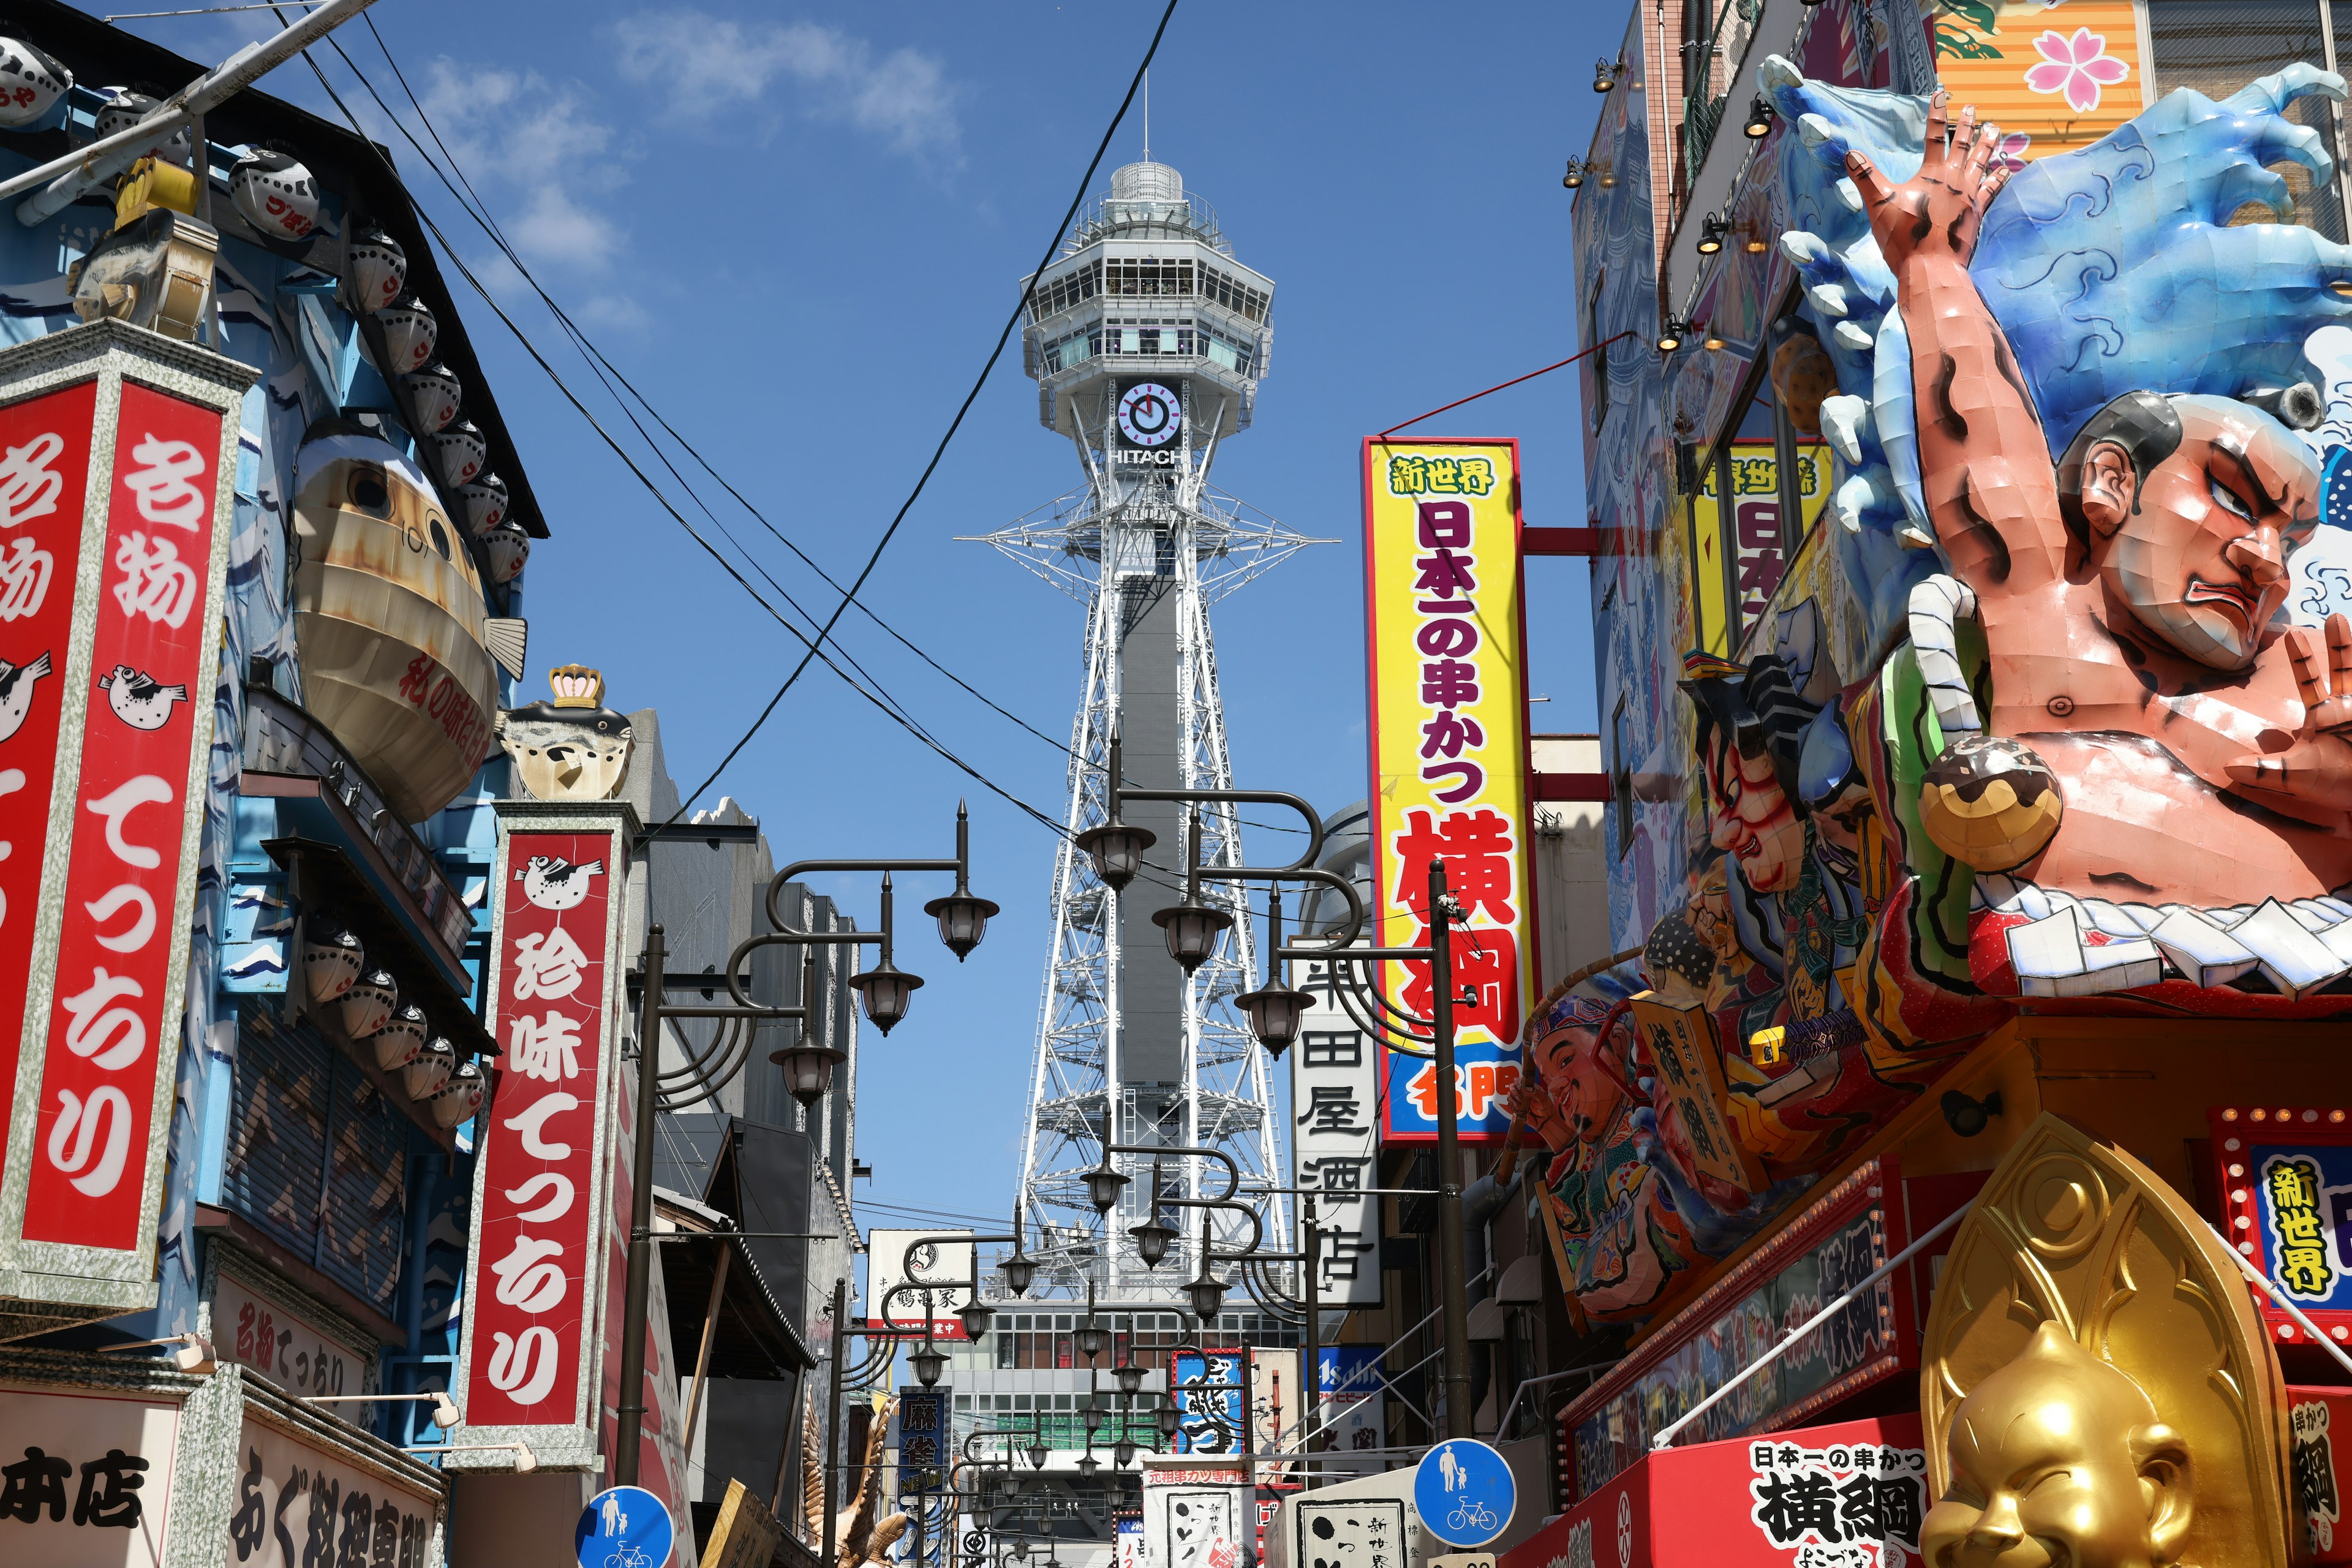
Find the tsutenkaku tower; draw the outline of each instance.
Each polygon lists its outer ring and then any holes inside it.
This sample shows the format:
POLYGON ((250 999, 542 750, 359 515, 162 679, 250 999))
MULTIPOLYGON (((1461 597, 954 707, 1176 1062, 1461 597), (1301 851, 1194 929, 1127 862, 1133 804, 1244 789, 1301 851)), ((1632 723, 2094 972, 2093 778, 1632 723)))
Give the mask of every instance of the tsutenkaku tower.
MULTIPOLYGON (((1084 484, 985 540, 1087 605, 1084 683, 1071 736, 1066 826, 1072 835, 1105 820, 1108 742, 1118 730, 1129 788, 1233 787, 1208 607, 1312 541, 1245 509, 1205 483, 1220 442, 1249 426, 1271 349, 1271 280, 1236 262, 1211 209, 1148 154, 1112 174, 1111 189, 1038 279, 1024 340, 1024 369, 1039 384, 1041 423, 1073 440, 1084 484)), ((1023 1158, 1021 1199, 1037 1232, 1033 1247, 1059 1288, 1078 1289, 1087 1270, 1107 1300, 1164 1300, 1196 1269, 1199 1210, 1169 1211, 1187 1240, 1156 1272, 1140 1268, 1125 1229, 1141 1222, 1150 1157, 1119 1157, 1132 1181, 1107 1224, 1088 1201, 1078 1173, 1097 1162, 1107 1116, 1122 1143, 1219 1148, 1235 1159, 1249 1181, 1279 1184, 1267 1068, 1232 998, 1255 984, 1255 942, 1237 883, 1212 881, 1214 868, 1242 864, 1240 824, 1230 806, 1202 813, 1203 896, 1236 916, 1218 952, 1189 979, 1169 956, 1152 911, 1180 900, 1186 812, 1173 804, 1135 803, 1122 815, 1158 837, 1143 873, 1120 895, 1097 881, 1087 858, 1065 841, 1054 866, 1052 944, 1045 965, 1023 1158)), ((1168 1161, 1168 1189, 1193 1196, 1223 1173, 1209 1160, 1168 1161)), ((1269 1247, 1279 1247, 1286 1205, 1277 1194, 1265 1212, 1269 1247)), ((1284 836, 1279 860, 1295 858, 1297 841, 1284 836)))

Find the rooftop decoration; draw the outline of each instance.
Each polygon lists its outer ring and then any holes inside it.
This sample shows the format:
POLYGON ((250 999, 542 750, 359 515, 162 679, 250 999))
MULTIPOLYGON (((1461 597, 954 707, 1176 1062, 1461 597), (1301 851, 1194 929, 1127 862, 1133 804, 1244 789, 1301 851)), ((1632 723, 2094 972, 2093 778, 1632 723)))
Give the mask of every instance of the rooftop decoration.
POLYGON ((571 663, 549 671, 553 699, 500 713, 498 738, 513 763, 520 786, 535 799, 588 801, 617 798, 634 750, 634 732, 625 716, 604 706, 604 682, 599 670, 571 663))

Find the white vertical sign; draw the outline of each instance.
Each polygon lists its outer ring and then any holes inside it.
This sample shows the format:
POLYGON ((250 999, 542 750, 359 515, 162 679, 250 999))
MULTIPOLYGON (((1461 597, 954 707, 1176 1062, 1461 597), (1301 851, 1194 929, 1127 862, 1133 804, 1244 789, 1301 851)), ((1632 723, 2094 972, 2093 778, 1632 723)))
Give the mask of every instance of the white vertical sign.
POLYGON ((1293 1185, 1314 1197, 1320 1240, 1319 1287, 1322 1305, 1331 1308, 1379 1307, 1381 1300, 1379 1204, 1365 1189, 1377 1187, 1378 1074, 1374 1044, 1339 1005, 1328 962, 1302 962, 1294 964, 1293 983, 1314 998, 1303 1015, 1298 1043, 1291 1049, 1293 1185))

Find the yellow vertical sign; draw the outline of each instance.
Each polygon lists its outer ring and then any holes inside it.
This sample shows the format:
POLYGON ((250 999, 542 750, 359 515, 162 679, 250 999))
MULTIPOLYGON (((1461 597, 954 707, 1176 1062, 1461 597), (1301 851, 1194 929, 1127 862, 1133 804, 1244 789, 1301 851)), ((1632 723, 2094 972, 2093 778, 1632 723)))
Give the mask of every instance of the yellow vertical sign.
MULTIPOLYGON (((1519 1076, 1518 1033, 1538 984, 1529 846, 1517 447, 1512 439, 1401 443, 1373 439, 1365 442, 1365 523, 1375 937, 1384 945, 1424 945, 1429 937, 1426 887, 1431 859, 1444 858, 1448 889, 1462 910, 1450 950, 1456 1002, 1455 1110, 1465 1141, 1496 1141, 1508 1130, 1504 1100, 1519 1076)), ((1425 1057, 1383 1052, 1381 1134, 1388 1142, 1433 1140, 1439 1104, 1433 1066, 1425 1057)), ((1429 1016, 1433 999, 1428 964, 1379 965, 1386 994, 1411 1013, 1429 1016)))

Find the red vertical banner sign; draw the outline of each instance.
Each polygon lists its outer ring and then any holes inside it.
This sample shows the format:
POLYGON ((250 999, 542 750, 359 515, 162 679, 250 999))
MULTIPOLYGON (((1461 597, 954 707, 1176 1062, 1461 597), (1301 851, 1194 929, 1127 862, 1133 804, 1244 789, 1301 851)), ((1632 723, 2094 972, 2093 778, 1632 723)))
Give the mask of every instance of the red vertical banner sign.
POLYGON ((253 371, 198 348, 106 322, 0 351, 0 994, 22 1006, 0 1026, 12 1100, 0 1180, 0 1305, 64 1321, 152 1305, 155 1249, 213 734, 239 407, 253 371))
POLYGON ((489 1027, 502 1052, 478 1146, 459 1362, 465 1420, 448 1460, 457 1468, 513 1469, 525 1444, 540 1468, 592 1469, 597 1458, 607 1253, 604 1237, 615 1128, 624 903, 630 816, 625 805, 499 802, 500 847, 495 875, 489 1027))

